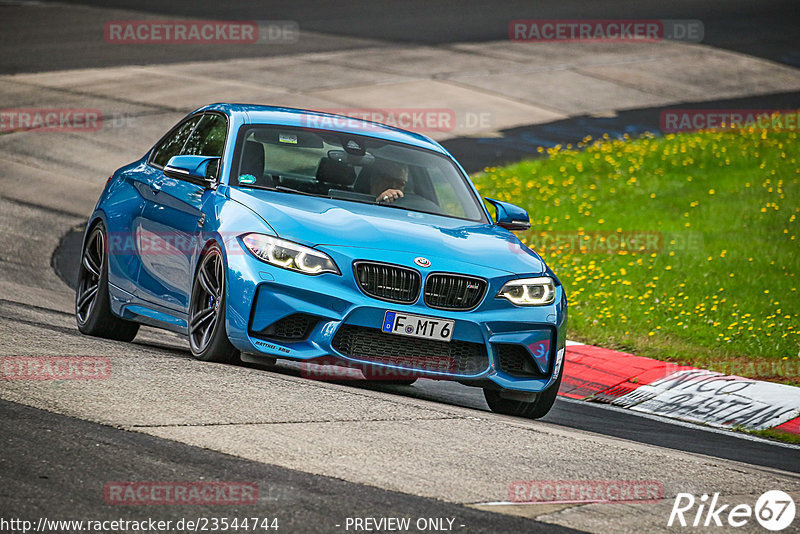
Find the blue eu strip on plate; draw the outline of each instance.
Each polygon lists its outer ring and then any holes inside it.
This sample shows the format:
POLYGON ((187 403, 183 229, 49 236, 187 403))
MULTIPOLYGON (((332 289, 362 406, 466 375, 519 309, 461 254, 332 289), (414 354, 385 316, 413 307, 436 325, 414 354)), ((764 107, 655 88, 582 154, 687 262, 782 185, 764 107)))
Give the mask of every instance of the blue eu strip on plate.
POLYGON ((395 316, 395 312, 386 311, 382 329, 385 332, 392 332, 394 324, 395 316))

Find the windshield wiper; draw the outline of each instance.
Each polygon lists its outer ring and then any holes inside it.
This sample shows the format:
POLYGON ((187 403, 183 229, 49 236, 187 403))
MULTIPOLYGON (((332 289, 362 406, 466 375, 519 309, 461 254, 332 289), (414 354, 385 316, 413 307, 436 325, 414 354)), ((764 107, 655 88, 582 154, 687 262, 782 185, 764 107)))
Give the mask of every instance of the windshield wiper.
POLYGON ((309 196, 313 196, 318 197, 324 195, 320 195, 291 188, 283 186, 274 186, 274 190, 278 191, 304 195, 309 196))
POLYGON ((264 190, 290 193, 303 195, 308 196, 323 196, 295 189, 283 186, 269 186, 253 184, 238 184, 238 187, 244 187, 264 190))

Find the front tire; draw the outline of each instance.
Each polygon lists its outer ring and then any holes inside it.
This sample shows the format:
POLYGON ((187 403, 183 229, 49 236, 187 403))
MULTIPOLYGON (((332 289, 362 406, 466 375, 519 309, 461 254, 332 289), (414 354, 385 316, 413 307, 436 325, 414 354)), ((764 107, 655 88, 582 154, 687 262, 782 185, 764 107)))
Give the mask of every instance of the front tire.
POLYGON ((192 353, 195 358, 202 361, 225 363, 232 363, 239 360, 239 351, 232 345, 227 337, 225 325, 226 315, 226 284, 225 267, 221 250, 215 242, 203 253, 195 275, 189 311, 189 340, 192 353))
POLYGON ((551 409, 556 399, 563 375, 564 362, 563 361, 557 380, 546 390, 538 394, 535 400, 531 401, 522 401, 503 398, 502 391, 484 388, 484 394, 486 401, 492 412, 532 419, 538 419, 544 417, 551 409))
POLYGON ((139 324, 116 317, 111 310, 108 283, 108 249, 106 245, 106 233, 103 223, 97 223, 88 234, 82 253, 76 289, 75 312, 77 325, 80 332, 87 335, 108 339, 129 342, 135 338, 139 328, 139 324))

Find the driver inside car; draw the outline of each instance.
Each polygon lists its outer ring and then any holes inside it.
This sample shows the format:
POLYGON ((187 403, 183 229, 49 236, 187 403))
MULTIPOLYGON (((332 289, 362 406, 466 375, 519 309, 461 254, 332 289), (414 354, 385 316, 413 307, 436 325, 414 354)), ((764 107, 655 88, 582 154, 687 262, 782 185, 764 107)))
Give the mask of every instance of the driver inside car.
POLYGON ((375 196, 377 202, 391 203, 404 196, 403 191, 408 181, 409 170, 407 166, 403 164, 389 161, 382 161, 374 163, 372 179, 370 183, 370 193, 375 196))

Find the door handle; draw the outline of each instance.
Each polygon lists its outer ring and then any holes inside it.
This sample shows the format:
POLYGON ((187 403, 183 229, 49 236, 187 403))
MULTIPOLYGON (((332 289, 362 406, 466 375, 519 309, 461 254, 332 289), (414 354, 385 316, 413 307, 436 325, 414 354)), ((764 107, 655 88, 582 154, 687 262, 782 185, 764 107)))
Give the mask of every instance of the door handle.
POLYGON ((161 192, 162 187, 160 183, 151 183, 150 186, 151 191, 153 195, 156 195, 161 192))

